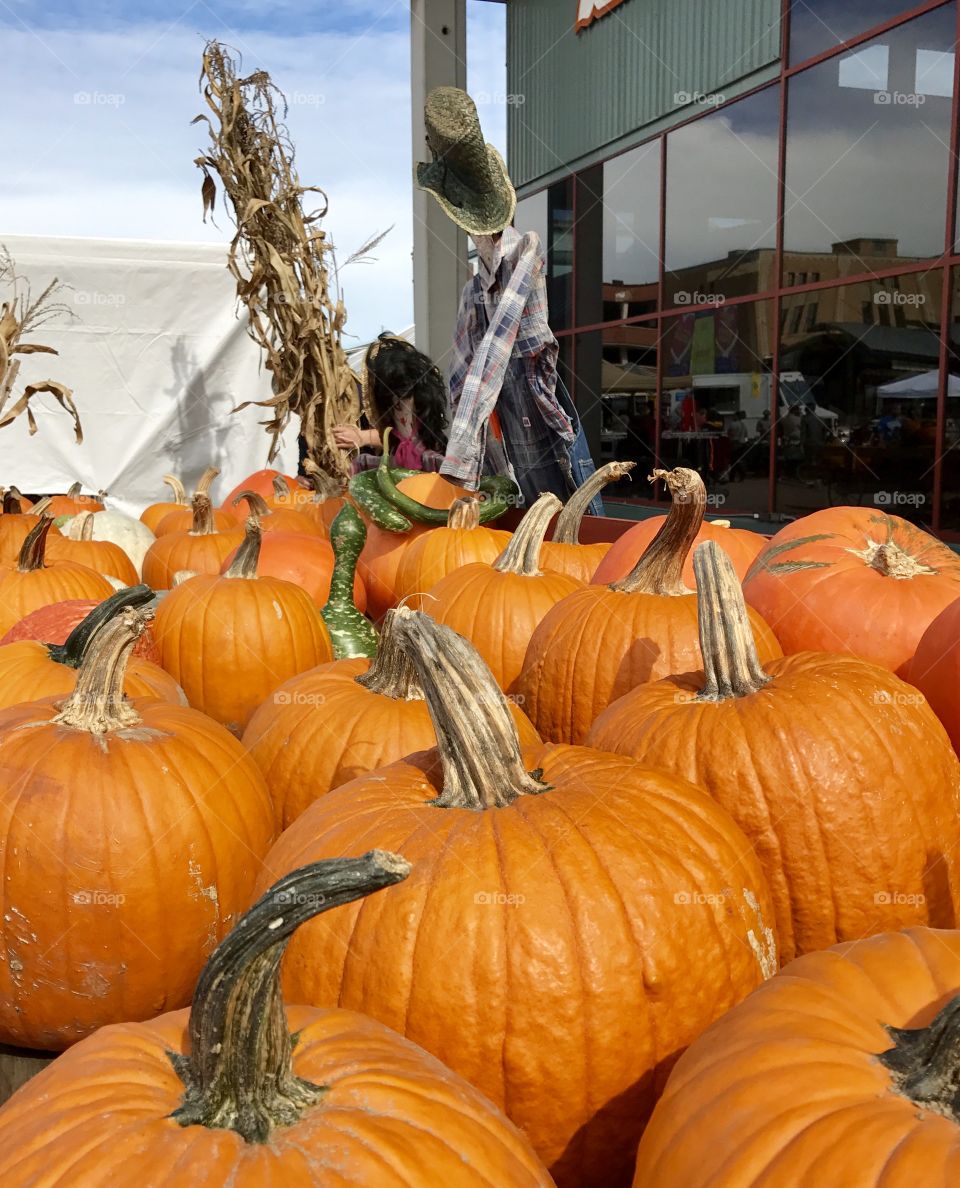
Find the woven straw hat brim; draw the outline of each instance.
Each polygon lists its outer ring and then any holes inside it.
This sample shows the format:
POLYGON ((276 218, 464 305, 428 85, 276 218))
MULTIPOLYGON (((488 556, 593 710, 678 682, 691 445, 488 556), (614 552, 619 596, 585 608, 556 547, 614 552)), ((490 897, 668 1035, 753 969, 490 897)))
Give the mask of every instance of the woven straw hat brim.
POLYGON ((482 192, 471 189, 462 183, 441 160, 415 166, 417 185, 431 193, 451 220, 472 235, 491 235, 503 230, 512 223, 515 214, 517 199, 504 162, 498 151, 491 145, 486 146, 491 175, 494 180, 493 188, 482 192))

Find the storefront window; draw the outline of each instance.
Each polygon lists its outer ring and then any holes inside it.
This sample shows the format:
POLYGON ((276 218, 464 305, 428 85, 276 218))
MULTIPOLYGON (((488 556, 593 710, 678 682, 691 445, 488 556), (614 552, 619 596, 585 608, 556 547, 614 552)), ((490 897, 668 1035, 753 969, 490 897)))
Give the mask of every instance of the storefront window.
POLYGON ((877 507, 926 526, 931 524, 940 343, 941 270, 933 270, 795 295, 784 299, 780 362, 781 394, 777 424, 777 510, 795 517, 824 506, 850 504, 877 507), (812 328, 804 315, 795 331, 793 309, 816 304, 817 310, 812 328))
POLYGON ((939 451, 942 461, 942 493, 940 527, 952 533, 960 532, 960 269, 954 269, 952 277, 952 296, 948 327, 948 374, 946 398, 944 436, 939 451))
POLYGON ((792 0, 790 15, 789 60, 792 65, 830 50, 916 7, 916 0, 792 0))
POLYGON ((514 223, 515 229, 522 234, 529 232, 534 232, 538 235, 545 251, 548 240, 548 191, 544 189, 537 193, 518 201, 515 214, 514 223))
POLYGON ((603 321, 613 321, 652 313, 656 311, 659 273, 661 141, 658 139, 606 162, 603 167, 603 321))
POLYGON ((879 271, 942 254, 948 176, 956 10, 951 4, 894 29, 853 52, 830 59, 790 79, 785 178, 784 283, 797 283, 814 269, 824 280, 879 271))
POLYGON ((667 138, 667 209, 665 267, 665 302, 668 306, 699 308, 773 288, 773 259, 776 237, 779 85, 766 89, 673 131, 667 138))
POLYGON ((709 511, 734 514, 762 512, 767 510, 770 445, 772 302, 767 300, 690 311, 663 321, 663 379, 661 389, 660 466, 687 466, 697 470, 707 483, 709 511))
POLYGON ((573 178, 567 178, 549 188, 518 202, 514 223, 515 228, 521 233, 532 231, 539 235, 545 256, 550 323, 554 329, 565 329, 571 325, 573 291, 572 287, 573 257, 573 178))

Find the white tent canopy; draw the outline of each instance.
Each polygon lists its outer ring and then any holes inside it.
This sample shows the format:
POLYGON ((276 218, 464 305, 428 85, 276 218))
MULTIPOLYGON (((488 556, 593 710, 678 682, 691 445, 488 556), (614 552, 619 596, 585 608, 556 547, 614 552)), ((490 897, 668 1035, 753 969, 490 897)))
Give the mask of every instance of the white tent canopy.
MULTIPOLYGON (((918 399, 936 399, 939 385, 939 370, 932 370, 879 386, 877 390, 877 396, 885 398, 918 399)), ((955 397, 960 396, 960 378, 950 374, 948 378, 948 396, 955 397)))

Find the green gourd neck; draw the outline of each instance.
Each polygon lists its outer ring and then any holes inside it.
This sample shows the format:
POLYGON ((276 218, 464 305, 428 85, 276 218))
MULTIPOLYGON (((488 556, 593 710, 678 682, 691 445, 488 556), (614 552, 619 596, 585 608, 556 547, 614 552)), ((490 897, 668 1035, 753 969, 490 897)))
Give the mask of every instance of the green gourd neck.
POLYGON ((330 540, 335 559, 328 600, 320 613, 328 629, 335 659, 346 659, 358 657, 375 657, 377 648, 377 634, 372 624, 357 608, 354 601, 354 586, 357 566, 366 538, 366 529, 360 516, 350 504, 344 504, 330 526, 330 540))

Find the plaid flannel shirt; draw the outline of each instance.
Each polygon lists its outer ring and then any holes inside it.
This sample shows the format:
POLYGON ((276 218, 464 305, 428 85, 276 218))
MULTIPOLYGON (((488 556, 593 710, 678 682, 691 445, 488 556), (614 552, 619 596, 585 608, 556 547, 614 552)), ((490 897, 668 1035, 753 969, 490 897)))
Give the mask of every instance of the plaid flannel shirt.
POLYGON ((510 226, 502 233, 490 272, 481 259, 479 272, 467 283, 461 296, 449 383, 453 418, 442 474, 475 489, 482 474, 489 418, 496 407, 511 359, 516 353, 523 358, 527 384, 547 426, 569 445, 575 439, 572 423, 555 397, 558 344, 549 326, 542 253, 539 238, 534 232, 522 236, 510 226))

